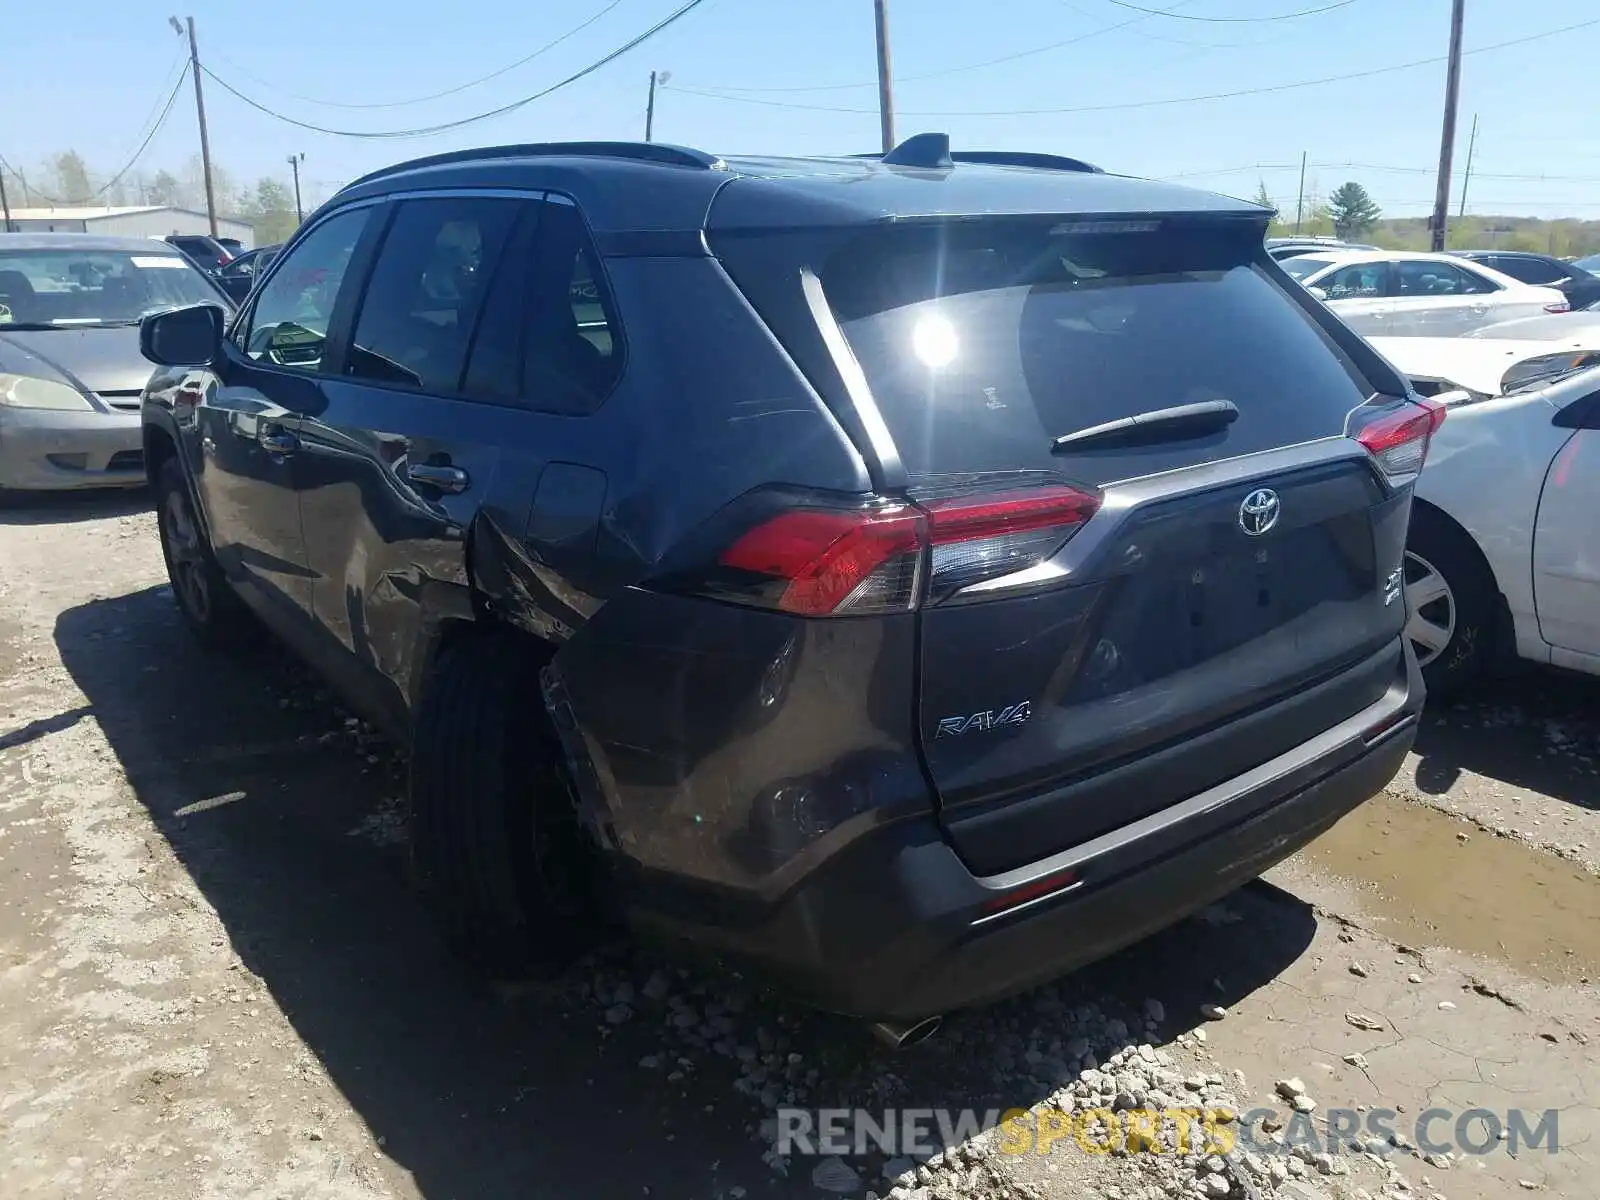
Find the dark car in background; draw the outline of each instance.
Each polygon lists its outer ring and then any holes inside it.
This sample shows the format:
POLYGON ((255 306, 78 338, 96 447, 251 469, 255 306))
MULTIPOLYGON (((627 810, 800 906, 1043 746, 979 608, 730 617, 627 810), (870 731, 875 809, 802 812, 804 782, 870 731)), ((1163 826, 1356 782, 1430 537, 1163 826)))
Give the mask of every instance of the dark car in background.
POLYGON ((1478 262, 1524 283, 1557 288, 1567 296, 1572 310, 1584 309, 1600 301, 1600 276, 1574 263, 1569 263, 1551 255, 1529 252, 1490 250, 1451 251, 1458 256, 1478 262))
POLYGON ((217 239, 202 235, 170 234, 164 240, 181 251, 205 271, 214 273, 231 261, 235 255, 217 239))
POLYGON ((1411 492, 1441 413, 1267 257, 1260 208, 1038 154, 952 153, 942 135, 921 135, 880 158, 730 159, 671 146, 604 143, 505 147, 435 155, 358 179, 323 206, 279 253, 228 331, 214 309, 167 313, 146 321, 145 455, 177 605, 201 638, 219 644, 265 623, 373 720, 410 744, 410 817, 417 874, 453 947, 490 972, 547 969, 583 949, 600 913, 620 915, 637 932, 718 955, 818 1006, 884 1022, 891 1040, 921 1036, 943 1012, 1029 987, 1171 923, 1283 859, 1382 788, 1411 747, 1423 696, 1400 593, 1411 492))
POLYGON ((275 245, 244 251, 217 271, 216 278, 219 285, 237 302, 242 303, 248 295, 256 280, 266 269, 281 247, 275 245))
POLYGON ((144 485, 143 444, 139 414, 140 396, 152 368, 139 349, 139 320, 149 312, 201 304, 229 313, 233 304, 190 260, 159 240, 103 237, 78 233, 52 234, 0 233, 0 490, 47 490, 144 485))

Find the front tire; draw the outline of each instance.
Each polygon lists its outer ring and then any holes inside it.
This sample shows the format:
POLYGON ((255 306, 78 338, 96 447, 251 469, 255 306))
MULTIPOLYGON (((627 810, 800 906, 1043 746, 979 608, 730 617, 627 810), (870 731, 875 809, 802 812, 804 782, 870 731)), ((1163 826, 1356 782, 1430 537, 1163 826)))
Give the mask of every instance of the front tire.
POLYGON ((209 540, 198 520, 182 469, 175 458, 168 458, 157 473, 155 502, 160 539, 171 587, 181 613, 202 644, 211 649, 231 647, 245 641, 255 628, 249 612, 227 582, 216 562, 209 540))
POLYGON ((1429 695, 1442 699, 1457 693, 1484 672, 1490 659, 1494 628, 1496 584, 1473 540, 1445 517, 1425 508, 1414 509, 1405 557, 1406 635, 1415 650, 1429 695))
POLYGON ((567 786, 558 742, 541 704, 537 656, 513 639, 485 636, 446 646, 436 664, 416 718, 410 776, 412 851, 417 878, 452 953, 493 978, 552 977, 590 946, 598 926, 592 886, 597 877, 594 853, 582 837, 567 786))

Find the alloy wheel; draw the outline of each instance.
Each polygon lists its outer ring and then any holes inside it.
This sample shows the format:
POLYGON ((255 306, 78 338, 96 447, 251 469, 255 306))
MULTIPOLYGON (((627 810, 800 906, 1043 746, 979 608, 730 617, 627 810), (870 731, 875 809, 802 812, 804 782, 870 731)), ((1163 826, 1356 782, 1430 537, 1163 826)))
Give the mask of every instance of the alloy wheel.
POLYGON ((1454 595, 1444 575, 1428 560, 1408 550, 1404 558, 1405 597, 1407 608, 1405 635, 1414 647, 1419 666, 1426 667, 1440 657, 1448 647, 1454 635, 1457 622, 1457 607, 1454 595))
POLYGON ((204 552, 198 527, 186 497, 176 491, 169 491, 162 508, 160 529, 172 584, 182 604, 197 623, 203 624, 210 618, 211 604, 204 552))

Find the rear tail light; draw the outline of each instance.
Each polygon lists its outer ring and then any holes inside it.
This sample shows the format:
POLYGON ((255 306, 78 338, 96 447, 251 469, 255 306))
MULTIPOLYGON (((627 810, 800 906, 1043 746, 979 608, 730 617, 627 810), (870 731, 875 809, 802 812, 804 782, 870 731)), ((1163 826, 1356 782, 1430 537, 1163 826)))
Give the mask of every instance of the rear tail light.
POLYGON ((1403 483, 1419 474, 1425 463, 1431 436, 1444 422, 1447 410, 1443 403, 1431 397, 1421 397, 1402 403, 1368 421, 1353 435, 1373 456, 1380 469, 1391 484, 1403 483))
POLYGON ((1567 313, 1571 311, 1571 307, 1569 302, 1564 300, 1544 305, 1544 311, 1548 313, 1555 314, 1567 313))
POLYGON ((849 510, 799 509, 783 512, 749 530, 720 555, 720 566, 767 580, 766 588, 757 587, 749 594, 764 597, 776 608, 806 616, 905 610, 915 602, 926 518, 909 505, 873 509, 849 510))
POLYGON ((765 513, 724 546, 710 572, 673 570, 669 587, 812 617, 860 615, 910 610, 925 602, 936 602, 969 585, 1024 570, 1052 556, 1101 505, 1099 493, 1053 484, 1002 491, 862 506, 822 505, 811 498, 765 513))

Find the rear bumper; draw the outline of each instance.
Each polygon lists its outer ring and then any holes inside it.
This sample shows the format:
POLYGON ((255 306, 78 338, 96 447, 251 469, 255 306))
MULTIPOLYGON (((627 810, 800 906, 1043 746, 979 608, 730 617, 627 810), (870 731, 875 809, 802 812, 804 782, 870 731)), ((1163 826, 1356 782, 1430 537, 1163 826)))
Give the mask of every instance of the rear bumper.
POLYGON ((144 485, 141 418, 138 412, 62 411, 0 407, 0 488, 20 490, 63 490, 110 487, 133 487, 144 485))
POLYGON ((1223 896, 1301 848, 1384 787, 1397 772, 1413 742, 1423 698, 1421 677, 1408 650, 1405 675, 1381 701, 1298 748, 1223 784, 1169 806, 1134 824, 1003 876, 982 878, 970 873, 931 818, 871 828, 850 841, 760 914, 721 909, 663 881, 638 880, 631 892, 628 918, 639 933, 707 951, 812 1006, 861 1017, 906 1021, 1001 999, 1106 956, 1223 896), (997 913, 1008 892, 1067 871, 1077 880, 1066 889, 997 913))

